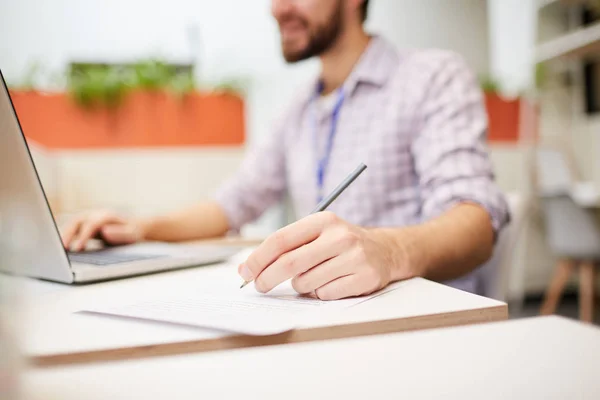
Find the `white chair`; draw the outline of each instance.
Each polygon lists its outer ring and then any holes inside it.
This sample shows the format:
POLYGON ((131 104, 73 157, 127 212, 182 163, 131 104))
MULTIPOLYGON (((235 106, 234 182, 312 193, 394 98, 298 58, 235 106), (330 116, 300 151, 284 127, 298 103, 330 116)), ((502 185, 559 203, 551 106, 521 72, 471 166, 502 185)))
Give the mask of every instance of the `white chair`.
POLYGON ((580 319, 586 322, 593 322, 594 309, 595 266, 600 260, 600 229, 591 210, 577 203, 574 189, 576 185, 563 154, 558 149, 538 149, 537 161, 539 190, 545 222, 547 239, 550 249, 559 260, 556 267, 554 275, 546 291, 544 301, 540 311, 544 315, 551 314, 555 312, 565 287, 575 269, 579 268, 579 307, 580 319))

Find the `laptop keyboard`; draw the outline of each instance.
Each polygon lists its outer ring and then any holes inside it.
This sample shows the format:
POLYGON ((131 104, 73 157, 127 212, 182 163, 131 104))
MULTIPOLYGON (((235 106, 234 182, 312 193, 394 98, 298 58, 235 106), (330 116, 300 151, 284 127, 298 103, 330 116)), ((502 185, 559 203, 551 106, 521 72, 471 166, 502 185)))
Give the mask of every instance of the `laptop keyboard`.
POLYGON ((113 265, 115 264, 154 259, 167 257, 163 255, 157 255, 123 254, 101 251, 95 252, 68 252, 68 257, 71 262, 82 263, 100 266, 113 265))

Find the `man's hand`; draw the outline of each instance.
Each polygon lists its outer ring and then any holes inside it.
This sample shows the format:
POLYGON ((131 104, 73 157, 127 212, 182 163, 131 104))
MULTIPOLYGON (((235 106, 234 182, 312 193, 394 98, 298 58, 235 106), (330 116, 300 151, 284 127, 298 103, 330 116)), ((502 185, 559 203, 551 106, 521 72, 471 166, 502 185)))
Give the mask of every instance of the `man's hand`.
POLYGON ((305 294, 313 292, 322 300, 332 300, 370 294, 385 287, 393 280, 411 278, 412 274, 403 262, 402 251, 384 230, 369 230, 349 224, 329 211, 311 215, 278 231, 263 242, 239 268, 240 275, 247 281, 254 280, 256 289, 260 292, 266 293, 284 281, 293 278, 292 285, 298 293, 305 294))
POLYGON ((109 211, 100 211, 82 215, 71 222, 63 231, 62 238, 64 247, 73 251, 82 251, 90 239, 98 236, 107 243, 114 245, 129 244, 137 242, 145 238, 141 224, 129 219, 123 218, 109 211))

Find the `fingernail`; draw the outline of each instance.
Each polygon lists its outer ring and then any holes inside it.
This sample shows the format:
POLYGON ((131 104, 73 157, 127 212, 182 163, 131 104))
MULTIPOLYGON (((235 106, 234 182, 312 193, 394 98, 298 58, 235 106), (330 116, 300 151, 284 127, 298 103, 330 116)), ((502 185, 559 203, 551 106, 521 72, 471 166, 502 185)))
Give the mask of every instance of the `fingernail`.
POLYGON ((242 278, 247 282, 253 280, 253 277, 251 272, 248 267, 244 264, 242 264, 239 269, 239 273, 242 278))

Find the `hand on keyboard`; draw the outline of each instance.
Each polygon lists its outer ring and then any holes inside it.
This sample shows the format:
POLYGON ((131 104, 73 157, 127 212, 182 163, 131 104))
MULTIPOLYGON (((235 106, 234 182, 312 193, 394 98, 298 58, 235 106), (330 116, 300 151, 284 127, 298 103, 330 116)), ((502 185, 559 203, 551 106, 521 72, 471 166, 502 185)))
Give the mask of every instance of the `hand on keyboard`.
POLYGON ((83 215, 73 220, 63 231, 62 237, 65 248, 74 252, 78 252, 84 250, 89 240, 95 238, 99 238, 109 245, 116 245, 129 244, 141 241, 144 237, 143 229, 140 224, 132 219, 128 219, 121 217, 114 213, 109 211, 100 211, 83 215))

